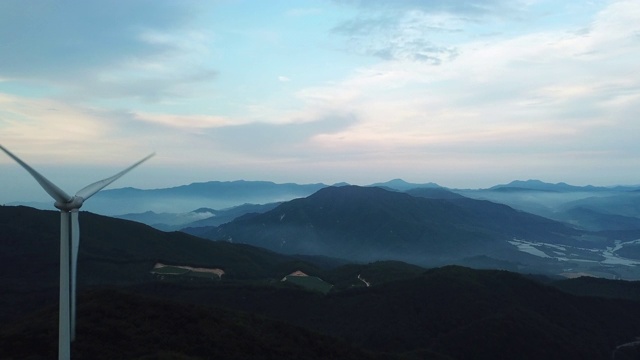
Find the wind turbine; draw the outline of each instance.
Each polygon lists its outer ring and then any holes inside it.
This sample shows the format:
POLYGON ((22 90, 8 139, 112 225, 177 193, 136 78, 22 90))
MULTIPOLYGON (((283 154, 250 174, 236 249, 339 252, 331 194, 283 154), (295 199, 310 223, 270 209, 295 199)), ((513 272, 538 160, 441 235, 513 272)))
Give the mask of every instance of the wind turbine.
POLYGON ((61 211, 60 242, 60 267, 59 320, 59 350, 58 355, 59 359, 70 359, 70 342, 75 339, 76 291, 76 270, 79 242, 79 233, 78 210, 87 199, 151 157, 156 153, 151 154, 120 172, 110 177, 91 184, 78 191, 74 196, 70 196, 1 145, 0 149, 30 173, 41 186, 55 201, 54 206, 61 211))

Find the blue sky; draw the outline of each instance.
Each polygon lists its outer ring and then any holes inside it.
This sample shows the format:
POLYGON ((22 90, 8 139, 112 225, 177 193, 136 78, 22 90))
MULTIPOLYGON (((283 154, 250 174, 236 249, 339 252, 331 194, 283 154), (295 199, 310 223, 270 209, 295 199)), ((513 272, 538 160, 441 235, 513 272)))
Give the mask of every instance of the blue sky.
MULTIPOLYGON (((315 182, 367 184, 396 178, 460 188, 478 188, 520 179, 602 185, 640 184, 640 70, 640 4, 636 1, 582 1, 508 0, 460 1, 431 0, 189 1, 37 1, 4 0, 0 4, 0 142, 70 193, 93 181, 108 176, 154 150, 158 155, 111 187, 159 188, 209 180, 264 180, 305 183, 315 182)), ((4 155, 0 157, 1 201, 35 200, 47 197, 28 174, 4 155)))

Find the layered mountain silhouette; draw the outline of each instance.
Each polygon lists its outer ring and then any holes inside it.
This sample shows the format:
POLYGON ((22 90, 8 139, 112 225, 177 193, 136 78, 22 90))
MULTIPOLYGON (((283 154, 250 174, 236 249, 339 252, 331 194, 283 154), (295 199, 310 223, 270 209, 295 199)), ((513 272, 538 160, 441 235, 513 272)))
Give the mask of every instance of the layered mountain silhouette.
POLYGON ((173 231, 191 227, 217 226, 231 221, 238 217, 248 213, 265 212, 276 207, 280 203, 270 203, 262 205, 252 204, 245 204, 225 209, 218 210, 207 208, 201 208, 185 213, 157 213, 152 211, 148 211, 143 213, 133 213, 113 216, 118 218, 140 222, 164 231, 173 231))
MULTIPOLYGON (((245 216, 201 234, 207 238, 255 245, 286 254, 309 254, 333 256, 360 261, 370 261, 386 259, 396 259, 419 264, 435 264, 480 255, 486 255, 498 258, 518 259, 526 255, 517 251, 508 241, 517 238, 555 243, 576 244, 580 232, 564 224, 515 210, 507 206, 484 201, 470 199, 441 190, 427 189, 429 198, 373 187, 344 186, 324 188, 308 197, 285 202, 274 209, 264 213, 245 216), (434 191, 438 191, 437 198, 433 198, 434 191)), ((419 194, 422 190, 417 190, 414 194, 419 194)))
MULTIPOLYGON (((176 230, 184 227, 213 226, 232 220, 231 215, 242 209, 244 204, 257 204, 252 206, 261 206, 308 196, 327 185, 321 184, 279 184, 267 181, 216 181, 197 183, 169 188, 148 190, 129 188, 107 190, 98 194, 86 210, 101 214, 136 220, 163 230, 176 230), (210 209, 220 216, 215 220, 213 215, 197 224, 188 224, 203 217, 202 209, 210 209)), ((570 224, 581 229, 590 231, 639 230, 636 219, 640 219, 640 186, 577 186, 564 183, 548 183, 538 180, 518 180, 484 189, 448 189, 433 183, 409 183, 399 178, 390 181, 372 184, 368 186, 403 192, 424 191, 440 192, 440 196, 458 194, 471 198, 505 204, 516 209, 570 224), (629 219, 614 218, 610 216, 623 216, 629 219), (581 210, 586 208, 590 213, 581 210)), ((51 203, 19 203, 11 205, 23 205, 53 210, 51 203)), ((342 182, 334 186, 349 185, 342 182)), ((262 212, 258 209, 251 212, 262 212)))
POLYGON ((638 230, 640 215, 640 194, 638 186, 614 186, 610 187, 592 186, 576 186, 563 183, 552 184, 537 180, 517 181, 506 184, 494 186, 488 189, 466 190, 455 190, 455 192, 471 198, 488 200, 509 205, 514 208, 559 221, 566 222, 581 229, 593 231, 622 230, 638 230))
POLYGON ((519 180, 515 180, 507 184, 495 185, 488 190, 501 191, 537 191, 560 192, 581 192, 604 191, 610 190, 609 188, 603 187, 598 187, 590 185, 586 186, 575 186, 562 182, 553 184, 544 182, 543 181, 530 179, 525 181, 519 180))
POLYGON ((278 184, 267 181, 247 181, 239 180, 226 182, 214 181, 197 183, 169 188, 143 190, 132 188, 126 188, 107 190, 101 192, 94 197, 86 210, 108 215, 118 215, 126 213, 139 213, 148 211, 177 213, 192 211, 199 208, 223 209, 247 203, 256 204, 264 204, 290 200, 295 198, 307 196, 327 185, 321 184, 278 184))

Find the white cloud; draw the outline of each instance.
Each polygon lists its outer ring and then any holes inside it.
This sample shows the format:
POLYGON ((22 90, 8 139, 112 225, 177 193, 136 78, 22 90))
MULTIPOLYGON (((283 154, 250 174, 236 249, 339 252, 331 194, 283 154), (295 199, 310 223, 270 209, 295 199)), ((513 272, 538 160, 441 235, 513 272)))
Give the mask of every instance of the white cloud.
POLYGON ((0 71, 12 77, 33 79, 52 78, 59 79, 107 64, 124 56, 142 56, 164 52, 164 48, 139 41, 136 35, 145 29, 180 27, 184 20, 191 15, 187 7, 176 7, 165 1, 107 2, 92 3, 88 2, 64 3, 49 0, 41 1, 35 4, 14 0, 0 2, 0 13, 3 17, 0 27, 0 38, 5 55, 0 60, 0 71))
POLYGON ((0 46, 4 55, 0 58, 0 77, 14 81, 21 81, 35 90, 44 86, 51 88, 58 96, 87 101, 99 98, 136 98, 147 101, 157 101, 168 97, 189 96, 195 89, 210 82, 216 73, 205 61, 210 54, 211 39, 208 34, 190 29, 187 24, 199 14, 195 10, 198 3, 188 1, 177 3, 170 1, 96 2, 61 3, 47 0, 32 4, 20 1, 8 0, 0 3, 0 14, 4 15, 0 25, 0 46))
POLYGON ((191 130, 212 128, 226 126, 234 124, 230 119, 221 116, 203 115, 190 115, 158 114, 141 112, 135 114, 135 118, 142 121, 174 128, 183 129, 187 131, 191 130))
POLYGON ((384 0, 334 0, 335 2, 358 6, 362 9, 388 11, 404 11, 419 10, 427 12, 440 12, 453 13, 470 16, 482 16, 489 14, 503 15, 505 12, 512 11, 530 2, 526 1, 485 0, 476 1, 462 0, 457 1, 441 0, 397 0, 392 2, 384 0))
POLYGON ((502 151, 510 151, 529 157, 548 152, 571 153, 579 146, 591 146, 617 152, 626 152, 625 145, 617 145, 613 138, 626 139, 637 121, 630 111, 611 113, 611 104, 622 104, 629 108, 639 108, 637 93, 640 86, 640 75, 636 70, 640 52, 638 6, 634 1, 615 2, 596 17, 587 32, 577 32, 570 28, 551 31, 540 31, 501 40, 478 40, 459 44, 456 58, 437 67, 400 58, 363 69, 338 84, 302 91, 298 94, 316 107, 320 103, 356 113, 361 122, 339 133, 317 136, 314 141, 336 151, 355 152, 377 148, 394 149, 408 156, 419 156, 426 148, 447 151, 460 148, 478 153, 502 151))
MULTIPOLYGON (((3 145, 19 154, 27 156, 35 162, 60 163, 93 163, 108 164, 114 160, 114 154, 147 153, 154 148, 159 133, 154 129, 139 125, 129 114, 86 107, 49 99, 32 99, 0 94, 0 136, 3 145)), ((9 161, 0 157, 0 162, 9 161)))
POLYGON ((384 60, 402 60, 421 61, 436 65, 444 61, 451 60, 458 54, 455 45, 446 45, 441 41, 436 40, 438 35, 445 33, 452 33, 460 31, 461 20, 454 16, 446 14, 432 14, 416 10, 412 10, 402 14, 382 15, 371 18, 360 18, 348 21, 338 25, 333 29, 334 33, 347 36, 346 50, 349 51, 377 57, 384 60))
POLYGON ((0 94, 0 128, 3 140, 8 144, 14 144, 19 147, 21 143, 37 142, 45 147, 58 142, 66 143, 65 149, 52 151, 69 151, 74 148, 74 143, 98 140, 101 135, 106 135, 109 130, 108 125, 101 121, 96 114, 86 109, 80 109, 71 105, 51 100, 34 99, 27 99, 4 94, 0 94))

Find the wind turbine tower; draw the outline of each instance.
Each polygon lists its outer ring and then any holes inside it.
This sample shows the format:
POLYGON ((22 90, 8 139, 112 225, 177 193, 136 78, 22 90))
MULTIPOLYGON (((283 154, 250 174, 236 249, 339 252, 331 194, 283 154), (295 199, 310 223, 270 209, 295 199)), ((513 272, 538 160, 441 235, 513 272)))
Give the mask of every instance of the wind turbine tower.
POLYGON ((59 360, 65 360, 70 359, 70 343, 75 339, 76 291, 76 272, 79 243, 79 232, 78 211, 85 201, 93 195, 156 154, 153 153, 120 172, 110 177, 91 184, 78 191, 74 196, 70 196, 1 145, 0 149, 30 173, 41 186, 55 201, 54 206, 61 212, 60 233, 60 277, 59 310, 59 341, 58 356, 59 360))

